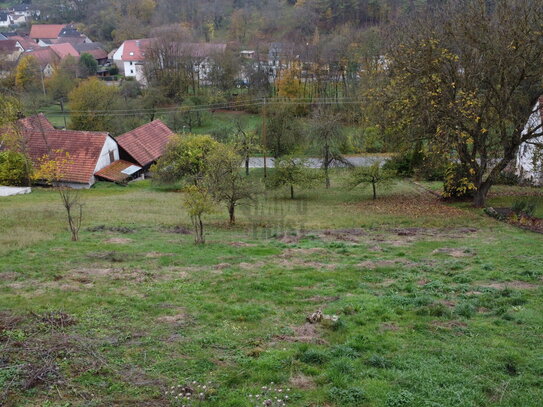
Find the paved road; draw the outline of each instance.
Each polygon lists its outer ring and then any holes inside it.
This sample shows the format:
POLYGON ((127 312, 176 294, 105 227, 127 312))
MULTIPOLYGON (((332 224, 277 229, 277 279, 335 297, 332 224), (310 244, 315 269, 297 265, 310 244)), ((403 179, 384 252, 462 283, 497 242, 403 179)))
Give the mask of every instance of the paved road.
POLYGON ((27 188, 25 187, 21 188, 13 187, 0 186, 0 197, 4 197, 22 194, 27 194, 31 192, 31 188, 27 188))
MULTIPOLYGON (((386 157, 368 156, 355 156, 351 157, 345 157, 352 165, 356 167, 369 166, 377 162, 384 162, 388 159, 386 157)), ((264 159, 261 157, 254 157, 250 159, 250 168, 264 168, 264 159)), ((322 168, 322 160, 318 158, 309 158, 308 163, 309 167, 314 168, 322 168)), ((267 158, 267 168, 274 168, 274 158, 267 158)), ((334 166, 345 166, 339 162, 338 165, 331 165, 334 166)))

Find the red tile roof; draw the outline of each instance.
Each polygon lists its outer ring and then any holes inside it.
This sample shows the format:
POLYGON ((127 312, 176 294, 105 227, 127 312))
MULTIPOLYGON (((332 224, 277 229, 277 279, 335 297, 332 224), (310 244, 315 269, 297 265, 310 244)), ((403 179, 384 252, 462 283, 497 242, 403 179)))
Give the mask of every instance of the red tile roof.
POLYGON ((57 39, 63 29, 67 25, 43 24, 41 25, 32 25, 30 34, 30 38, 35 40, 42 39, 57 39))
POLYGON ((158 160, 163 154, 169 141, 175 135, 161 120, 156 120, 152 122, 135 129, 116 138, 118 145, 128 153, 140 166, 144 167, 158 160))
POLYGON ((38 46, 38 45, 27 37, 18 36, 15 36, 8 38, 18 41, 25 51, 39 47, 38 46))
POLYGON ((25 132, 26 149, 30 157, 35 164, 38 164, 40 159, 47 155, 49 159, 55 159, 62 158, 68 155, 69 163, 64 170, 62 181, 80 183, 86 184, 90 182, 92 177, 102 150, 108 136, 107 133, 61 130, 51 130, 41 131, 36 129, 25 132))
POLYGON ((150 46, 153 39, 141 39, 137 40, 128 40, 124 42, 124 46, 123 50, 122 59, 124 61, 143 61, 145 58, 145 49, 150 46))
POLYGON ((17 46, 17 41, 12 39, 9 39, 5 40, 0 40, 0 52, 15 52, 19 50, 17 46))
POLYGON ((131 176, 122 172, 128 168, 134 166, 134 164, 123 160, 119 160, 114 162, 108 166, 102 169, 95 174, 97 176, 113 182, 121 182, 129 178, 131 176))
POLYGON ((79 52, 75 49, 73 45, 69 43, 64 43, 60 44, 53 44, 49 46, 61 60, 68 56, 78 57, 80 56, 79 52))
POLYGON ((67 153, 69 163, 64 170, 64 175, 62 181, 86 184, 90 182, 108 135, 107 133, 63 130, 56 130, 43 114, 18 120, 17 124, 21 130, 24 140, 24 149, 35 165, 39 165, 42 158, 47 155, 49 159, 65 158, 67 153))
POLYGON ((43 113, 39 113, 39 114, 35 116, 31 116, 18 120, 17 123, 23 130, 41 129, 46 130, 55 130, 54 126, 48 120, 43 113))
POLYGON ((53 64, 57 62, 59 58, 57 54, 49 47, 41 47, 36 49, 23 53, 20 58, 24 58, 26 56, 31 56, 35 57, 42 68, 43 68, 49 64, 53 64))

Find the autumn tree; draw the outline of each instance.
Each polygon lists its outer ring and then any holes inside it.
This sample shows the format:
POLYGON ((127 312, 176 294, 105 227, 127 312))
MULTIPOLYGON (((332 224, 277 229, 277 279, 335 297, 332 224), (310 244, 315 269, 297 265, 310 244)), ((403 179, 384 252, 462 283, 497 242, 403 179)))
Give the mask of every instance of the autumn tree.
POLYGON ((238 205, 244 201, 253 200, 258 190, 257 186, 254 181, 244 176, 241 170, 241 164, 243 159, 232 146, 221 144, 210 153, 206 160, 206 170, 203 184, 217 202, 222 203, 227 207, 229 217, 229 221, 231 225, 235 224, 236 219, 235 214, 235 210, 238 205))
POLYGON ((75 130, 98 131, 116 133, 119 126, 119 122, 111 112, 119 107, 120 97, 118 88, 110 86, 96 78, 92 78, 82 82, 79 86, 72 90, 69 95, 69 103, 71 123, 71 128, 75 130))
POLYGON ((254 132, 247 130, 246 125, 242 118, 239 117, 234 120, 234 127, 233 134, 230 139, 236 150, 241 156, 243 159, 245 168, 245 172, 247 176, 249 175, 250 165, 250 159, 252 155, 262 151, 262 147, 258 135, 254 132))
POLYGON ((157 181, 164 183, 174 183, 182 180, 193 184, 198 185, 204 176, 207 168, 207 158, 219 143, 209 136, 205 135, 184 135, 172 138, 168 145, 164 154, 159 160, 151 169, 157 181))
POLYGON ((395 113, 394 124, 397 128, 437 146, 436 150, 449 157, 452 162, 459 162, 475 190, 473 202, 476 207, 483 206, 489 191, 499 175, 515 158, 520 145, 539 136, 539 126, 524 128, 543 90, 543 4, 530 0, 507 0, 496 2, 481 0, 451 0, 444 5, 410 17, 390 30, 386 58, 390 76, 389 95, 384 104, 395 113))
POLYGON ((36 89, 40 86, 42 75, 41 69, 38 61, 33 55, 28 55, 21 58, 16 70, 15 82, 18 89, 21 90, 27 91, 36 89))
POLYGON ((66 218, 72 241, 78 241, 83 219, 83 206, 80 191, 63 185, 62 181, 64 180, 68 168, 75 163, 68 153, 62 150, 55 150, 39 158, 33 176, 35 180, 45 183, 56 188, 58 192, 63 206, 66 212, 66 218))
POLYGON ((275 170, 269 181, 269 185, 274 188, 279 188, 285 186, 289 188, 290 192, 290 198, 295 199, 295 187, 306 189, 313 187, 321 178, 319 174, 309 167, 308 161, 302 158, 293 156, 286 156, 275 160, 275 170))
POLYGON ((295 110, 291 105, 280 103, 272 105, 270 108, 266 108, 266 113, 265 134, 262 134, 263 138, 262 142, 265 148, 276 158, 293 152, 296 147, 302 144, 303 138, 302 129, 295 110))
POLYGON ((80 76, 85 78, 96 75, 98 68, 98 63, 92 55, 88 53, 83 53, 80 57, 79 64, 80 76))
POLYGON ((214 212, 214 201, 209 191, 205 188, 191 184, 184 189, 184 198, 183 205, 187 211, 191 219, 195 234, 195 244, 205 244, 205 234, 203 218, 206 215, 214 212))
POLYGON ((334 162, 345 165, 348 162, 341 156, 341 149, 344 145, 346 138, 342 130, 342 126, 338 115, 328 112, 322 107, 315 111, 312 118, 309 131, 312 150, 316 152, 318 157, 322 159, 322 166, 324 173, 326 188, 330 188, 330 180, 329 171, 330 167, 334 162))
POLYGON ((348 187, 353 188, 360 186, 371 186, 373 200, 377 200, 377 188, 380 187, 384 188, 391 185, 394 176, 393 172, 382 167, 381 162, 376 162, 370 166, 364 167, 360 167, 351 169, 348 181, 348 187))

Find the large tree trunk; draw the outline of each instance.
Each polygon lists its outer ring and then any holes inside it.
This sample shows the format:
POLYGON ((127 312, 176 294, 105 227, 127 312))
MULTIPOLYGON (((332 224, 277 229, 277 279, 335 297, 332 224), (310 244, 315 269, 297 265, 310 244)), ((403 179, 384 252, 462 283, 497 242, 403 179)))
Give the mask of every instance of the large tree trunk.
POLYGON ((290 195, 291 199, 294 199, 294 188, 292 184, 290 186, 290 195))
POLYGON ((493 183, 488 180, 487 180, 480 185, 475 194, 473 202, 473 205, 478 208, 483 208, 485 205, 487 196, 489 191, 492 184, 493 183))
POLYGON ((377 199, 376 184, 375 182, 372 182, 373 198, 373 200, 376 200, 377 199))
POLYGON ((235 206, 234 204, 230 204, 228 207, 229 217, 229 221, 230 225, 234 225, 235 223, 235 206))
POLYGON ((247 156, 245 160, 245 171, 247 176, 249 176, 250 166, 250 158, 247 156))

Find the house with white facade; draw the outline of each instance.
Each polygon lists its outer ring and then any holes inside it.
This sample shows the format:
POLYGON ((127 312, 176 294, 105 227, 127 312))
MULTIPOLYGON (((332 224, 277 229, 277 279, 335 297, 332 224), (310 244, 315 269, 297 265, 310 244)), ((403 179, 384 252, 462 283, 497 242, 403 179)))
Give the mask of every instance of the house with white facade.
POLYGON ((534 108, 533 112, 528 121, 524 130, 523 134, 535 131, 539 136, 527 142, 523 143, 520 147, 517 155, 516 172, 521 180, 537 185, 543 185, 543 97, 541 97, 534 108))
POLYGON ((125 76, 134 78, 139 82, 145 82, 143 67, 145 59, 146 50, 152 43, 153 39, 146 38, 148 39, 125 40, 122 45, 117 49, 113 55, 113 61, 118 67, 120 72, 125 76))

